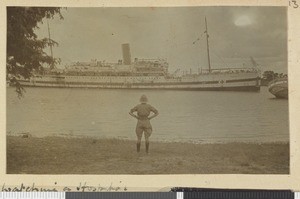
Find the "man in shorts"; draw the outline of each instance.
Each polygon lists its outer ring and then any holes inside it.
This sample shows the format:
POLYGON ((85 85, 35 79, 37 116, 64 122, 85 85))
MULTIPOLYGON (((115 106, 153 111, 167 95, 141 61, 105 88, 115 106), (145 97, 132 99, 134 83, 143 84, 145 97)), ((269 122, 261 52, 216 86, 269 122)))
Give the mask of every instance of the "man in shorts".
POLYGON ((151 136, 152 132, 152 127, 150 121, 152 119, 158 115, 158 111, 153 107, 149 104, 147 104, 148 100, 146 96, 147 95, 142 95, 140 99, 140 102, 142 102, 130 110, 129 114, 137 119, 138 119, 137 126, 136 126, 137 144, 137 152, 140 152, 141 139, 144 131, 146 146, 146 153, 149 153, 149 137, 151 136), (152 112, 154 113, 151 117, 150 114, 152 112), (134 114, 134 112, 137 112, 137 115, 134 114))

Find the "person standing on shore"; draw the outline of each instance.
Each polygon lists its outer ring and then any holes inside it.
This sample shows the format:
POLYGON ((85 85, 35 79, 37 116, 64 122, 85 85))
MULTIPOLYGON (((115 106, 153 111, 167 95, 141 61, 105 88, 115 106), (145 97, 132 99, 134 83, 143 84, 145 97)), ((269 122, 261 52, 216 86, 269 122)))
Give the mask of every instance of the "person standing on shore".
POLYGON ((137 142, 137 152, 140 152, 141 141, 143 133, 144 132, 145 139, 146 145, 146 152, 148 155, 149 151, 149 147, 150 143, 149 138, 151 136, 152 132, 152 127, 150 121, 152 119, 158 115, 158 111, 152 106, 148 103, 147 105, 148 99, 146 95, 142 95, 140 99, 140 104, 139 104, 130 110, 129 114, 134 117, 138 120, 136 128, 137 142), (152 112, 154 113, 151 117, 150 114, 152 112), (134 114, 134 112, 137 112, 137 115, 134 114))

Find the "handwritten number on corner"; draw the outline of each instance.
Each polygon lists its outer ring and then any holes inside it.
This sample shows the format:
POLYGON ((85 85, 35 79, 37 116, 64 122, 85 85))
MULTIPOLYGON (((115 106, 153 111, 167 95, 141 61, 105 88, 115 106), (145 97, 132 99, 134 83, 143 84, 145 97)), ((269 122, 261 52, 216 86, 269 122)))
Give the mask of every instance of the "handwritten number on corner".
POLYGON ((293 7, 294 8, 298 8, 299 7, 299 3, 298 5, 297 0, 290 0, 289 2, 289 6, 293 7))

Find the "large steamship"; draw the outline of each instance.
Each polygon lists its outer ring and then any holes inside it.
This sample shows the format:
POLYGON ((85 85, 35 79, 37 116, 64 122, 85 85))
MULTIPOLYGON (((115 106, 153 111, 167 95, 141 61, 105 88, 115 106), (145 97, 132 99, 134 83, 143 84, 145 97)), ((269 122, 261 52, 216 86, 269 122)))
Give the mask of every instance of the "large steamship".
POLYGON ((260 78, 259 70, 252 68, 248 69, 242 68, 211 69, 210 64, 208 41, 207 24, 205 34, 206 32, 209 70, 199 70, 197 74, 187 73, 180 75, 168 73, 168 64, 166 60, 162 59, 139 59, 135 58, 132 62, 129 44, 122 44, 123 60, 120 60, 116 63, 107 63, 103 61, 92 60, 91 62, 75 62, 68 66, 63 70, 53 68, 41 74, 36 74, 29 79, 19 80, 22 86, 45 87, 80 88, 98 88, 121 89, 163 89, 186 90, 222 91, 260 91, 260 78))

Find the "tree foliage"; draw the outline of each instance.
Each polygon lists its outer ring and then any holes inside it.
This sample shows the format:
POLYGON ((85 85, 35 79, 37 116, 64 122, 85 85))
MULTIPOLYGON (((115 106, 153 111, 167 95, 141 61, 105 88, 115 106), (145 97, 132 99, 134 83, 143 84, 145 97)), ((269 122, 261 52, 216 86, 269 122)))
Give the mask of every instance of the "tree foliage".
POLYGON ((271 81, 276 79, 279 78, 286 78, 287 76, 287 74, 280 73, 276 73, 273 71, 264 71, 262 75, 261 82, 262 85, 267 86, 271 81))
POLYGON ((276 73, 273 71, 264 71, 263 75, 262 73, 262 78, 267 81, 269 82, 275 79, 280 78, 287 77, 287 75, 282 73, 278 74, 280 73, 276 73))
POLYGON ((60 60, 55 59, 48 55, 44 51, 45 48, 51 45, 59 45, 54 41, 47 38, 39 39, 35 33, 35 29, 39 28, 38 25, 39 23, 43 23, 43 19, 48 18, 52 18, 57 14, 62 20, 63 18, 60 12, 61 8, 53 7, 7 7, 7 56, 6 60, 7 80, 12 84, 16 86, 16 91, 21 95, 23 90, 18 81, 18 79, 23 78, 27 79, 32 75, 33 71, 39 71, 43 70, 42 64, 55 64, 60 60))

